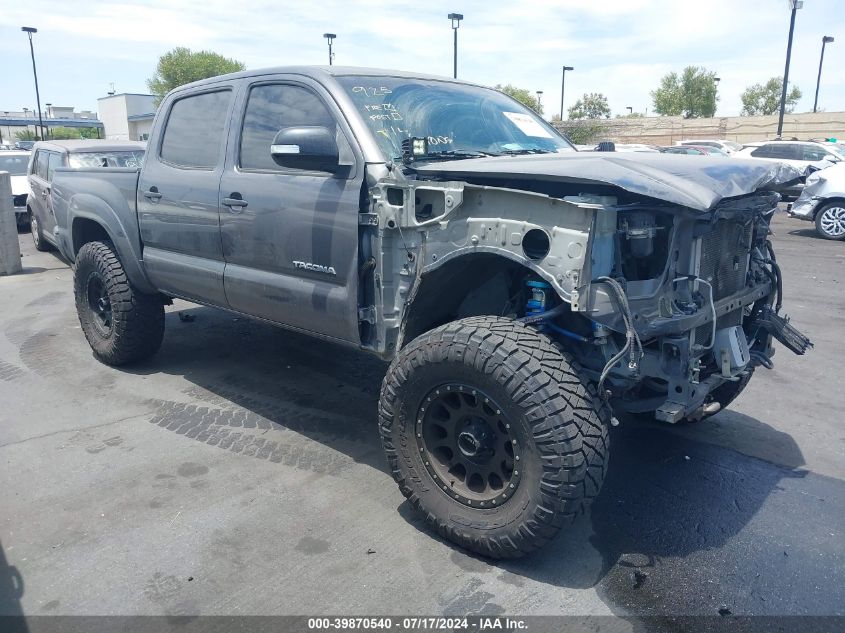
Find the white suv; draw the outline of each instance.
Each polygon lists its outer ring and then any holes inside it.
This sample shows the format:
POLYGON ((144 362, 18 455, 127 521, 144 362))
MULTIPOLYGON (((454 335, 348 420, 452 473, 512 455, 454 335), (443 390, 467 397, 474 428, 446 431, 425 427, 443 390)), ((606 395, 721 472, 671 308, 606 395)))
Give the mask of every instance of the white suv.
POLYGON ((774 141, 751 143, 744 146, 742 150, 734 154, 735 157, 749 158, 749 157, 786 162, 800 169, 805 168, 809 165, 824 168, 845 159, 845 152, 836 143, 803 141, 774 141))

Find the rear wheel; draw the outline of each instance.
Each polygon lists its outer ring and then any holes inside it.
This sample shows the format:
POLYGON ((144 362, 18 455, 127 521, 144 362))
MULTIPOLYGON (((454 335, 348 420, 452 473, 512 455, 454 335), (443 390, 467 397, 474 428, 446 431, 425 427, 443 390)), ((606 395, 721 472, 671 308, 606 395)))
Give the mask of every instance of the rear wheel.
POLYGON ((512 558, 532 552, 547 543, 597 496, 605 474, 608 454, 607 418, 592 388, 580 379, 577 365, 547 337, 526 325, 501 317, 474 317, 450 323, 420 336, 401 351, 385 376, 380 399, 380 432, 391 470, 403 494, 440 535, 468 549, 494 558, 512 558))
POLYGON ((820 208, 816 214, 815 219, 815 223, 817 231, 823 238, 834 240, 841 240, 845 239, 845 202, 836 201, 827 204, 820 208))
POLYGON ((74 278, 76 308, 82 329, 96 357, 108 365, 121 365, 144 359, 156 353, 162 342, 164 330, 164 306, 159 296, 142 294, 131 285, 111 244, 103 242, 91 242, 82 246, 77 256, 74 278))
POLYGON ((30 211, 28 215, 29 219, 29 229, 32 236, 33 242, 36 249, 43 252, 51 250, 51 245, 44 239, 41 227, 35 214, 30 211))

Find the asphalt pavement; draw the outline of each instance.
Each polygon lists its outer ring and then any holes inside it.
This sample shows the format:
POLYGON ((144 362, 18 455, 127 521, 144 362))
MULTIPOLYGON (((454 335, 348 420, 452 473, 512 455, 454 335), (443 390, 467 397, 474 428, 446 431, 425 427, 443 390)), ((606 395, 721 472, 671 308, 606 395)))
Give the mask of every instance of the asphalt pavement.
POLYGON ((816 346, 803 358, 779 348, 772 371, 761 370, 733 407, 700 424, 680 426, 627 422, 612 431, 610 474, 594 508, 541 553, 513 562, 491 562, 465 553, 430 533, 411 510, 387 472, 376 429, 376 403, 385 365, 376 359, 219 311, 181 302, 169 308, 162 352, 142 365, 112 369, 95 361, 78 325, 72 298, 71 270, 53 254, 35 252, 28 235, 21 235, 24 273, 0 281, 0 613, 118 615, 274 614, 767 615, 845 615, 845 431, 841 360, 845 351, 845 244, 816 238, 811 225, 779 215, 774 223, 775 245, 785 277, 785 311, 816 346))

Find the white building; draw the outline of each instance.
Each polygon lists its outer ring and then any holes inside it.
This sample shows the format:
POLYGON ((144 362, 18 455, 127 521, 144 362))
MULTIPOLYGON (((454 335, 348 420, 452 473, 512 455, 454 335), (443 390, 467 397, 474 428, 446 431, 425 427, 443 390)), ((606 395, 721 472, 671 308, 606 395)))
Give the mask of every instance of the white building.
POLYGON ((145 94, 119 93, 98 99, 99 120, 104 124, 105 138, 113 140, 148 140, 156 109, 155 102, 155 95, 145 94))
POLYGON ((40 138, 42 134, 38 126, 42 125, 46 138, 51 138, 51 129, 56 127, 83 128, 89 128, 93 130, 91 136, 99 138, 103 135, 102 125, 95 113, 87 110, 77 112, 74 107, 57 106, 47 103, 46 108, 41 114, 40 121, 37 110, 24 109, 23 111, 4 110, 0 109, 0 143, 14 143, 17 139, 17 133, 28 131, 40 138))

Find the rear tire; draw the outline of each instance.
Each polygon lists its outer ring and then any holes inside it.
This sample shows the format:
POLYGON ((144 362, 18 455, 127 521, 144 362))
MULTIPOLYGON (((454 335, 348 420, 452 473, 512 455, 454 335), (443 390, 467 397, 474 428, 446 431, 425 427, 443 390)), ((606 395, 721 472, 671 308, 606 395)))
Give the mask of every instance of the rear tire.
POLYGON ((88 242, 77 253, 74 277, 75 302, 82 329, 96 357, 105 364, 117 366, 146 359, 157 352, 162 342, 164 330, 164 308, 160 296, 142 294, 132 286, 111 244, 103 242, 88 242))
POLYGON ((817 211, 815 217, 815 224, 817 232, 822 238, 833 240, 845 240, 845 202, 839 201, 835 201, 826 204, 817 211))
POLYGON ((36 216, 30 211, 28 216, 29 218, 29 224, 28 228, 31 234, 35 248, 39 251, 44 252, 52 250, 52 246, 44 239, 40 224, 38 221, 36 216))
POLYGON ((600 405, 594 389, 580 378, 578 365, 546 336, 525 324, 501 317, 473 317, 453 322, 421 335, 402 350, 390 366, 382 386, 379 411, 381 437, 392 474, 413 507, 420 511, 428 524, 442 536, 476 553, 495 558, 513 558, 533 552, 549 542, 597 496, 606 472, 609 439, 607 408, 600 405), (510 460, 484 464, 484 452, 475 448, 488 445, 487 456, 511 443, 510 460), (458 462, 465 466, 462 479, 458 462))

